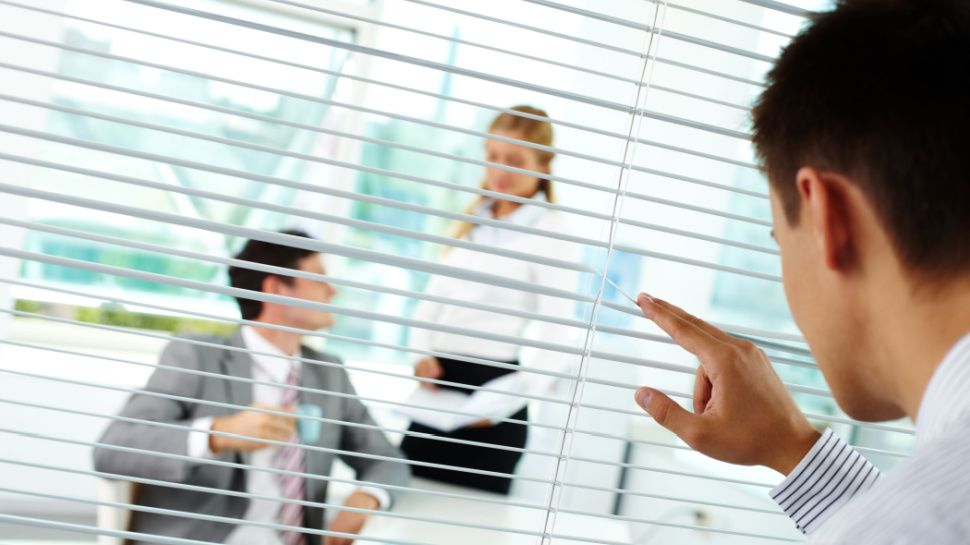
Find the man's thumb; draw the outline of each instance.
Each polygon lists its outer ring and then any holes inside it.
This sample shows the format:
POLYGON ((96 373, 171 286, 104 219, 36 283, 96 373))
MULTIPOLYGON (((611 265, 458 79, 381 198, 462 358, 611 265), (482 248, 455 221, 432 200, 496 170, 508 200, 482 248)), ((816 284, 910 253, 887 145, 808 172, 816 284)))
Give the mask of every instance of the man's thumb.
POLYGON ((686 429, 689 419, 694 416, 666 395, 651 388, 644 387, 637 390, 635 394, 635 399, 639 406, 654 418, 656 422, 679 436, 686 429))

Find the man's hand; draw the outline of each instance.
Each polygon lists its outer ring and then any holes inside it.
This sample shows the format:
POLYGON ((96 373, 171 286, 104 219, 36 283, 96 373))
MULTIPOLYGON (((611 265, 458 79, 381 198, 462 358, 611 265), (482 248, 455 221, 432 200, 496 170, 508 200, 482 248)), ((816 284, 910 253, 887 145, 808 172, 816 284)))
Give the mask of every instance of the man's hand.
MULTIPOLYGON (((331 531, 352 534, 357 534, 361 530, 369 515, 364 513, 349 511, 339 511, 332 521, 328 529, 331 531)), ((377 510, 380 506, 379 501, 374 497, 364 492, 355 492, 344 502, 345 506, 363 509, 377 510)), ((355 540, 344 537, 327 536, 324 541, 324 545, 351 545, 355 540)))
MULTIPOLYGON (((230 433, 251 437, 255 439, 264 439, 280 441, 288 441, 296 432, 296 418, 253 411, 242 411, 232 415, 213 419, 211 429, 215 431, 230 433)), ((247 452, 275 446, 261 441, 251 441, 240 438, 215 435, 210 435, 209 440, 210 450, 217 454, 223 450, 242 451, 247 452)), ((253 408, 293 413, 293 409, 280 407, 253 405, 253 408)))
POLYGON ((725 462, 748 465, 765 465, 787 475, 813 446, 819 435, 797 407, 765 354, 752 343, 734 337, 666 302, 641 294, 637 302, 644 314, 668 334, 677 343, 700 360, 694 387, 693 414, 660 392, 650 388, 641 388, 635 393, 636 402, 660 424, 677 435, 695 450, 725 462))
MULTIPOLYGON (((443 370, 437 358, 428 356, 417 362, 414 373, 416 377, 436 379, 440 378, 443 374, 443 370)), ((438 387, 435 383, 421 381, 420 386, 425 388, 434 389, 438 387)))

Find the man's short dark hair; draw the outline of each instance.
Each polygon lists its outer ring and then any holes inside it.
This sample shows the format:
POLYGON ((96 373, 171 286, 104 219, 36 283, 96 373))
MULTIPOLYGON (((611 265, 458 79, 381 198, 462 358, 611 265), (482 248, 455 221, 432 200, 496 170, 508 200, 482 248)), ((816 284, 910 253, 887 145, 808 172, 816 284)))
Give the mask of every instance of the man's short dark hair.
POLYGON ((946 278, 970 272, 970 42, 970 3, 966 0, 842 0, 833 11, 822 13, 786 48, 769 75, 768 87, 753 110, 754 142, 769 179, 782 204, 789 224, 797 224, 801 201, 794 181, 797 170, 804 165, 837 172, 853 179, 870 202, 905 266, 921 276, 946 278))
MULTIPOLYGON (((293 269, 297 269, 300 261, 319 252, 284 245, 256 240, 248 240, 235 259, 261 264, 293 269)), ((240 267, 232 266, 228 271, 231 287, 262 292, 264 279, 270 276, 278 276, 284 283, 292 284, 294 278, 240 267)), ((262 302, 240 297, 236 297, 243 319, 252 320, 260 315, 262 308, 262 302)), ((310 238, 308 234, 300 230, 283 230, 281 234, 310 238)))

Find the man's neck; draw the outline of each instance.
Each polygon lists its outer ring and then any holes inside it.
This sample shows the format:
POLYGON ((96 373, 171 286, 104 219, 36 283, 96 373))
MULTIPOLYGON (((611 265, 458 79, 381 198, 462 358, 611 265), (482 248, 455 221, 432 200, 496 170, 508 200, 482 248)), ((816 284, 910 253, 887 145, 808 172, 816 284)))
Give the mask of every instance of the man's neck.
POLYGON ((298 334, 265 327, 253 326, 253 330, 283 353, 290 356, 299 355, 302 336, 298 334))
POLYGON ((901 408, 915 421, 925 392, 933 375, 948 352, 959 340, 970 332, 970 283, 962 282, 940 290, 922 290, 896 298, 880 311, 881 318, 877 320, 878 339, 872 340, 882 345, 884 368, 893 387, 901 408))

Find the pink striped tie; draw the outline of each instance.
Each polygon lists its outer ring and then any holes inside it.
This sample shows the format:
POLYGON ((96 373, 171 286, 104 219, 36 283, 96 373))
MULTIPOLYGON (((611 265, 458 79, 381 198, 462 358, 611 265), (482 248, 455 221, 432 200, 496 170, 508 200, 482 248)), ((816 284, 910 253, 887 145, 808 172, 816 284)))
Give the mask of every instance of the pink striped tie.
MULTIPOLYGON (((305 452, 300 446, 299 438, 296 433, 290 440, 290 445, 280 448, 275 458, 276 467, 283 470, 300 473, 305 471, 305 452)), ((281 497, 288 500, 304 501, 305 497, 303 477, 294 475, 280 475, 281 497)), ((278 517, 280 525, 303 527, 304 521, 304 510, 303 505, 294 503, 282 503, 278 517)), ((291 531, 282 531, 281 536, 285 545, 305 545, 306 541, 303 533, 291 531)), ((297 409, 298 392, 297 388, 286 388, 283 393, 281 405, 288 408, 297 409)), ((288 386, 297 386, 299 382, 299 369, 298 364, 292 364, 287 381, 288 386)))

